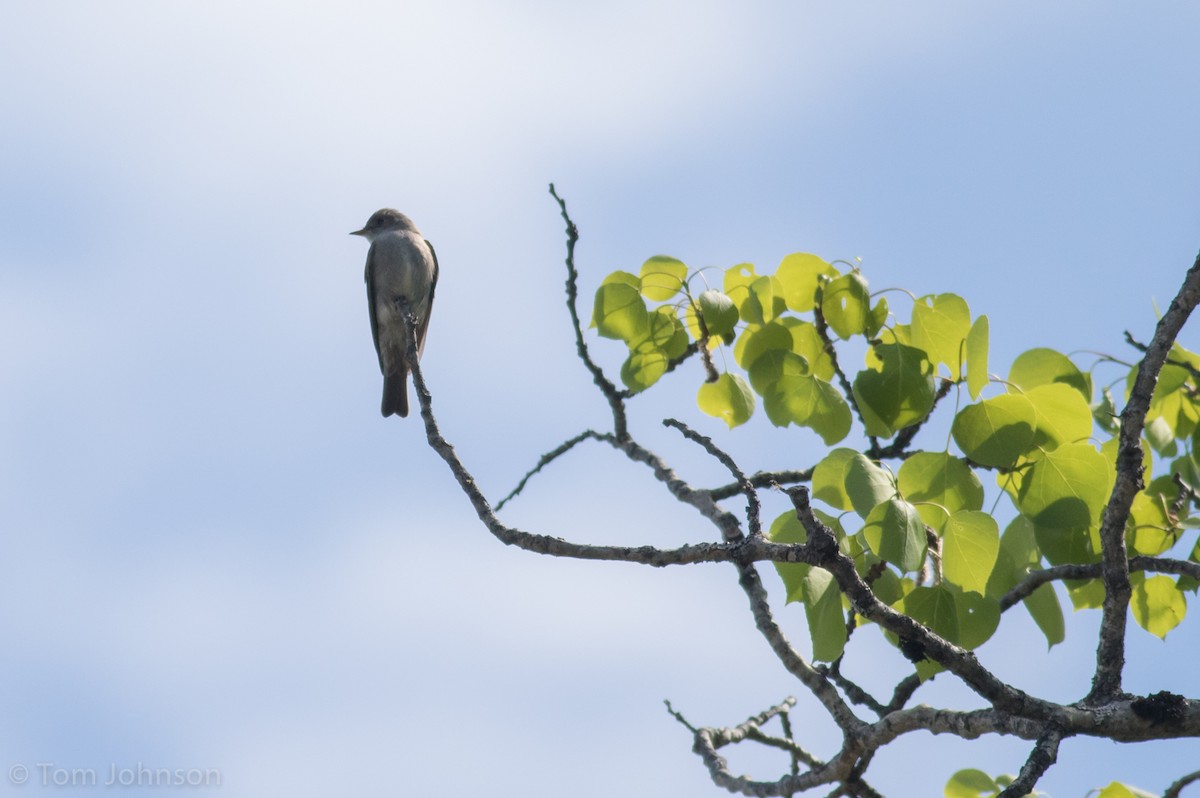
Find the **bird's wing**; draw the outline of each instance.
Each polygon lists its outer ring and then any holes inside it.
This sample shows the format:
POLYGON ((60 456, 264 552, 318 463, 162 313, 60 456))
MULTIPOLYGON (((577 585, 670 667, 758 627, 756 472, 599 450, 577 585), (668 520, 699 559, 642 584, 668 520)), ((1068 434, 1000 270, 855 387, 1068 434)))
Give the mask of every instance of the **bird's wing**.
POLYGON ((373 267, 375 248, 373 243, 368 252, 364 274, 367 291, 370 323, 372 340, 376 350, 380 365, 381 373, 385 371, 379 344, 379 334, 376 307, 376 290, 373 267))
POLYGON ((439 265, 434 247, 428 240, 424 240, 433 261, 433 272, 429 289, 429 293, 424 315, 419 324, 417 331, 418 356, 422 353, 425 339, 432 311, 434 296, 439 274, 439 265))

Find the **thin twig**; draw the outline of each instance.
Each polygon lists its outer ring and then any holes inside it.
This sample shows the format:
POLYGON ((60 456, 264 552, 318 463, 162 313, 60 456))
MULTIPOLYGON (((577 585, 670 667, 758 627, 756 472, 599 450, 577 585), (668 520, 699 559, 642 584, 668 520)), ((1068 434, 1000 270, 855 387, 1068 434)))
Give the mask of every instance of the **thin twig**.
MULTIPOLYGON (((800 470, 789 470, 769 472, 760 471, 748 477, 750 484, 756 488, 768 488, 811 481, 815 468, 800 470)), ((739 483, 735 482, 708 490, 714 500, 721 500, 729 498, 742 492, 742 487, 739 483)))
POLYGON ((575 335, 578 356, 592 375, 594 382, 608 401, 612 412, 614 424, 614 433, 618 439, 628 438, 626 412, 622 394, 590 357, 577 309, 578 290, 577 286, 578 274, 574 261, 574 249, 579 237, 578 230, 568 213, 565 201, 557 194, 554 185, 550 184, 549 191, 559 206, 562 217, 566 224, 567 242, 567 252, 565 262, 568 274, 566 284, 567 306, 575 335))
POLYGON ((530 479, 557 458, 565 454, 581 442, 591 439, 596 440, 601 440, 600 434, 592 430, 587 430, 561 444, 554 449, 542 455, 535 466, 525 474, 513 490, 498 502, 495 507, 495 511, 499 512, 508 502, 520 494, 530 479))
MULTIPOLYGON (((815 326, 819 336, 823 343, 824 351, 829 357, 847 402, 865 428, 866 423, 853 391, 852 385, 840 365, 834 343, 829 334, 829 328, 822 309, 822 287, 819 286, 814 307, 814 316, 815 326)), ((875 451, 880 449, 879 443, 876 437, 868 435, 871 451, 875 451)))
POLYGON ((665 419, 662 424, 679 430, 686 438, 698 444, 729 470, 734 477, 741 491, 747 497, 747 516, 750 535, 762 537, 761 512, 761 504, 756 490, 732 457, 718 447, 711 439, 696 432, 678 419, 665 419))
POLYGON ((1183 789, 1187 786, 1200 780, 1200 769, 1180 778, 1171 784, 1163 794, 1163 798, 1178 798, 1183 789))

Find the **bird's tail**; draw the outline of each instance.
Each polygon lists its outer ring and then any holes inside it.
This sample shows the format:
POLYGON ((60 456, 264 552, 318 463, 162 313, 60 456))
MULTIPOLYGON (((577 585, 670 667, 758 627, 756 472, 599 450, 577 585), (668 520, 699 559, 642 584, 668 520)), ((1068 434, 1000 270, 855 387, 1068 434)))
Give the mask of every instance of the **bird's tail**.
POLYGON ((394 414, 404 417, 408 416, 407 377, 407 370, 403 370, 390 375, 385 375, 381 411, 384 418, 394 414))

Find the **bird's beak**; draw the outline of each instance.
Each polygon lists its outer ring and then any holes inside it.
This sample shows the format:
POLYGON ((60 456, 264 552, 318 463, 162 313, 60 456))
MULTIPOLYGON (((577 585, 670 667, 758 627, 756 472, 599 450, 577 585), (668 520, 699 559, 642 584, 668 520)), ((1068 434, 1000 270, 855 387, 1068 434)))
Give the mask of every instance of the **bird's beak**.
POLYGON ((353 231, 349 234, 351 235, 365 235, 366 231, 365 229, 361 229, 363 230, 353 231))

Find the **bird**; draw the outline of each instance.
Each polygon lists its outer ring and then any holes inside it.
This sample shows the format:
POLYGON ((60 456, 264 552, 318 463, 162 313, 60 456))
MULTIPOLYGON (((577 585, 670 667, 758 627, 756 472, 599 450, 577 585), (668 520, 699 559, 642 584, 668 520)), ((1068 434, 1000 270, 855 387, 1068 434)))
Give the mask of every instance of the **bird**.
POLYGON ((394 414, 405 418, 408 413, 407 377, 412 365, 408 360, 407 333, 399 300, 406 299, 416 319, 417 357, 423 351, 439 270, 436 252, 408 216, 394 209, 384 208, 372 214, 364 227, 349 234, 365 237, 370 244, 364 275, 367 291, 371 331, 384 381, 381 411, 385 418, 394 414))

